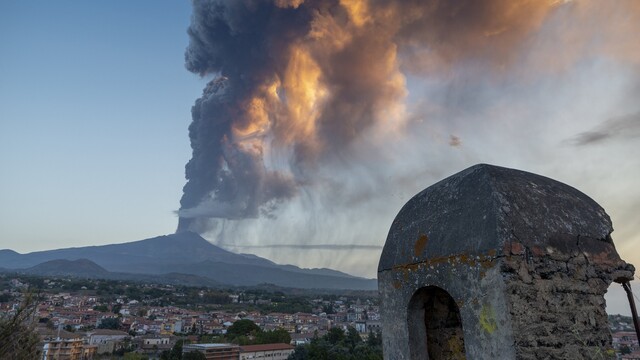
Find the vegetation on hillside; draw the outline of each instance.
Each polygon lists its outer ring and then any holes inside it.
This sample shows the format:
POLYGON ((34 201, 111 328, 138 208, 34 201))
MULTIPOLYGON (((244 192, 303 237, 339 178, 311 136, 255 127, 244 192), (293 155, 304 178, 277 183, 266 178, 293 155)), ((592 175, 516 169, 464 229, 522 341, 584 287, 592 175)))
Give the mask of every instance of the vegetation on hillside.
POLYGON ((349 327, 346 333, 341 328, 333 328, 325 335, 321 337, 316 337, 308 344, 298 346, 295 351, 289 358, 289 360, 383 360, 381 335, 378 333, 370 333, 365 343, 354 328, 349 327))

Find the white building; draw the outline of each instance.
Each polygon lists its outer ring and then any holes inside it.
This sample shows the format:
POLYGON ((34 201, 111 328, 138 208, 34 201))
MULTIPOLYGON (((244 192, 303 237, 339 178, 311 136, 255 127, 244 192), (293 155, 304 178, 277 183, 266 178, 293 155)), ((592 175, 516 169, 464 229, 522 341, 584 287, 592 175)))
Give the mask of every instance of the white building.
POLYGON ((281 344, 272 344, 254 345, 240 346, 240 360, 254 360, 258 359, 281 360, 286 360, 294 351, 294 347, 289 344, 279 343, 281 344))

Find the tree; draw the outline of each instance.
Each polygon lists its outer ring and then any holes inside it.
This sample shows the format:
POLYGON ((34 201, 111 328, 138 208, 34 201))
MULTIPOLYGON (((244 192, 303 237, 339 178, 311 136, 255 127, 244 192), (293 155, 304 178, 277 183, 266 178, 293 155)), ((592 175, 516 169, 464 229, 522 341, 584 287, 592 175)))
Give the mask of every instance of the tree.
POLYGON ((365 343, 354 328, 349 327, 346 334, 339 328, 332 328, 327 334, 322 337, 314 337, 310 344, 298 346, 289 358, 291 360, 324 360, 328 359, 337 360, 383 360, 382 348, 378 343, 380 338, 372 333, 373 339, 365 343))
POLYGON ((379 330, 377 331, 370 331, 369 335, 367 339, 367 345, 370 347, 381 347, 382 345, 382 337, 380 332, 379 330))
POLYGON ((333 345, 337 344, 345 339, 345 335, 343 330, 339 328, 331 328, 325 336, 327 341, 333 345))
POLYGON ((322 307, 324 312, 327 314, 335 314, 335 311, 332 304, 331 303, 327 305, 322 307))
POLYGON ((232 342, 238 345, 242 346, 246 345, 250 345, 252 343, 249 337, 242 335, 240 336, 238 336, 232 339, 232 342))
POLYGON ((632 352, 632 349, 627 345, 623 345, 620 349, 620 353, 624 355, 633 353, 632 352))
POLYGON ((167 350, 163 351, 160 357, 160 360, 182 360, 182 353, 184 340, 178 340, 171 350, 167 350))
POLYGON ((262 329, 252 321, 247 319, 243 319, 235 322, 227 329, 227 335, 232 338, 243 336, 247 336, 253 333, 257 333, 262 329))
POLYGON ((288 360, 305 360, 310 359, 309 351, 308 350, 308 346, 303 345, 301 346, 296 347, 295 351, 288 358, 288 360))
POLYGON ((118 318, 103 318, 98 326, 99 329, 111 329, 116 330, 120 328, 120 319, 118 318))
POLYGON ((34 321, 33 317, 37 308, 37 300, 35 294, 27 293, 20 305, 12 316, 8 313, 0 314, 0 359, 8 359, 25 360, 36 359, 40 357, 39 338, 34 329, 34 321))
POLYGON ((267 344, 284 343, 289 344, 291 341, 291 337, 289 333, 285 330, 281 328, 269 331, 261 331, 256 334, 256 344, 267 344))
POLYGON ((124 354, 123 359, 126 360, 147 360, 150 358, 146 355, 145 355, 133 352, 128 352, 124 354))
POLYGON ((121 310, 122 306, 121 304, 114 304, 112 308, 112 312, 115 314, 119 314, 120 310, 121 310))
POLYGON ((97 305, 93 307, 93 310, 102 312, 106 312, 108 311, 108 307, 105 305, 97 305))
POLYGON ((346 344, 352 349, 353 349, 360 343, 362 343, 362 339, 356 329, 350 326, 349 326, 347 330, 347 332, 345 340, 346 344))

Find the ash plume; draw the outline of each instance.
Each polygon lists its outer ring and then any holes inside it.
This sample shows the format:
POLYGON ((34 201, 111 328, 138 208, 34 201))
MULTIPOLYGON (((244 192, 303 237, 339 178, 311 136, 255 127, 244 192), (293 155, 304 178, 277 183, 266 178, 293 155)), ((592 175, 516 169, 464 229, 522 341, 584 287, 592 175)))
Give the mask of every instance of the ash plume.
POLYGON ((179 230, 188 229, 194 218, 243 219, 267 214, 281 202, 295 196, 301 186, 313 181, 314 169, 320 164, 345 151, 354 140, 376 123, 398 121, 405 90, 404 78, 399 69, 391 33, 375 20, 366 18, 363 10, 352 3, 332 1, 193 1, 194 13, 189 31, 191 41, 186 53, 186 69, 203 76, 211 75, 215 77, 193 107, 190 135, 194 155, 186 167, 187 182, 181 202, 179 230), (381 36, 373 36, 378 29, 381 36))
MULTIPOLYGON (((251 0, 223 1, 194 0, 192 21, 188 31, 190 42, 185 55, 187 70, 197 74, 213 78, 193 107, 189 133, 193 154, 186 167, 187 182, 180 203, 178 231, 190 229, 198 231, 207 219, 242 219, 273 216, 278 206, 300 196, 308 189, 327 188, 326 183, 336 183, 328 169, 349 171, 350 163, 364 157, 384 159, 390 143, 405 136, 408 129, 417 129, 409 120, 421 117, 408 113, 406 103, 409 92, 407 82, 409 76, 446 78, 454 68, 464 67, 473 73, 505 73, 518 64, 525 64, 536 72, 569 66, 586 52, 603 52, 638 62, 637 42, 629 37, 627 43, 601 41, 607 37, 594 31, 613 36, 636 29, 638 25, 601 23, 599 14, 609 12, 640 11, 638 3, 622 1, 613 7, 590 1, 472 0, 389 1, 375 0, 251 0), (549 58, 526 52, 534 44, 541 48, 540 34, 547 30, 544 22, 569 12, 582 20, 574 23, 592 22, 591 34, 577 34, 584 26, 568 27, 557 32, 565 36, 555 36, 553 45, 563 44, 566 55, 549 65, 549 58)), ((460 147, 460 138, 452 135, 448 145, 460 147)), ((339 186, 332 186, 328 194, 340 193, 339 186)))

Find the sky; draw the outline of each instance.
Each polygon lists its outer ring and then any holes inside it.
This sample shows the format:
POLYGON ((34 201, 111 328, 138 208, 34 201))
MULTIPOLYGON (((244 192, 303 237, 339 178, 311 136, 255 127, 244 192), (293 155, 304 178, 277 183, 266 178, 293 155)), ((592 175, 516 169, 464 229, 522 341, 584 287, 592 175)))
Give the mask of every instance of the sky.
MULTIPOLYGON (((249 253, 305 267, 327 267, 374 278, 380 251, 391 223, 401 206, 420 190, 473 164, 486 163, 534 172, 574 186, 601 204, 612 218, 616 248, 625 261, 640 265, 640 156, 640 45, 637 41, 640 7, 632 2, 548 1, 515 3, 523 7, 509 7, 510 1, 478 2, 480 8, 445 9, 431 13, 410 1, 417 9, 352 6, 351 0, 327 16, 305 13, 304 1, 276 1, 266 14, 290 11, 276 26, 261 23, 263 9, 247 11, 239 5, 222 20, 199 1, 189 35, 193 6, 187 1, 111 1, 80 2, 64 1, 0 1, 0 246, 23 253, 51 249, 127 242, 175 232, 179 217, 212 242, 233 251, 249 253), (231 180, 184 195, 185 166, 192 158, 191 144, 202 140, 189 134, 192 107, 201 96, 200 105, 212 99, 217 112, 227 103, 242 105, 241 116, 226 123, 212 152, 222 154, 226 162, 217 165, 231 180), (209 25, 224 20, 234 29, 225 37, 206 33, 209 25), (221 74, 229 79, 217 83, 224 92, 206 84, 221 74), (229 188, 242 195, 225 202, 221 198, 229 188), (426 21, 402 18, 424 10, 426 21), (265 48, 256 48, 252 31, 255 27, 265 48)), ((609 304, 621 313, 629 313, 621 291, 612 287, 609 304)), ((195 183, 206 170, 196 166, 188 181, 195 183)))

